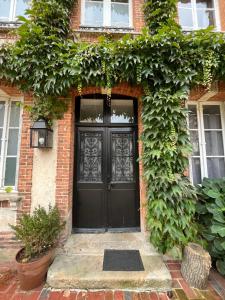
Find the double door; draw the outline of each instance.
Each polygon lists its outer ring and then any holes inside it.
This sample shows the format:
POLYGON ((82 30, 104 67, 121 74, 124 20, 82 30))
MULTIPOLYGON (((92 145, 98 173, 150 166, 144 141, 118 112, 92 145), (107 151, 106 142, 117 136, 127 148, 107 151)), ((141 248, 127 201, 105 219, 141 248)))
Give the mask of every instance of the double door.
POLYGON ((139 199, 138 178, 137 155, 137 134, 134 127, 102 127, 83 126, 77 127, 76 152, 76 164, 75 201, 75 207, 74 222, 76 228, 85 229, 97 229, 101 228, 105 230, 112 228, 130 228, 139 226, 139 199))

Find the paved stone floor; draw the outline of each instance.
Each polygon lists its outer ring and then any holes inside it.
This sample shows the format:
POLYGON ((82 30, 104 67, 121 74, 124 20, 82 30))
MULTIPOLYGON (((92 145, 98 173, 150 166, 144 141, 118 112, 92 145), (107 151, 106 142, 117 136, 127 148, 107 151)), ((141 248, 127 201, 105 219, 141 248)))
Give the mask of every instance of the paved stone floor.
MULTIPOLYGON (((14 269, 14 265, 11 263, 0 262, 0 300, 168 300, 170 299, 167 294, 150 292, 141 293, 135 292, 111 291, 84 291, 62 290, 51 290, 46 286, 42 286, 30 292, 24 292, 20 290, 17 278, 14 269)), ((207 291, 201 291, 189 288, 189 287, 182 277, 180 271, 180 264, 173 261, 167 261, 167 266, 171 273, 173 280, 173 295, 172 299, 176 300, 199 300, 203 299, 210 300, 225 300, 225 279, 216 272, 212 270, 207 291)))

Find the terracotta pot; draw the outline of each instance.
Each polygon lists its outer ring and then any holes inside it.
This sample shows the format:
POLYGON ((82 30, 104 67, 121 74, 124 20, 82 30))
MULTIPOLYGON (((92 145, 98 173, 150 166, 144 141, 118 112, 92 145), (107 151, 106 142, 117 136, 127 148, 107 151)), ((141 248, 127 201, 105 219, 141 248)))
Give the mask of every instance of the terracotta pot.
POLYGON ((30 290, 35 288, 41 285, 45 280, 49 265, 52 263, 54 255, 54 250, 51 250, 48 252, 43 256, 41 258, 29 263, 21 263, 17 261, 17 258, 20 253, 23 249, 22 249, 17 253, 16 258, 16 267, 20 284, 21 289, 24 290, 30 290))

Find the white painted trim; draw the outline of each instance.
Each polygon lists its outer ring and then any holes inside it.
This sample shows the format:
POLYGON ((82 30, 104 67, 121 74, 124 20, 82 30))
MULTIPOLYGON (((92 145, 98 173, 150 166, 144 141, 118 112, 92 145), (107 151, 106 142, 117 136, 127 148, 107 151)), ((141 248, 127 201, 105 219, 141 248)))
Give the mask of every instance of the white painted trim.
MULTIPOLYGON (((208 177, 207 158, 210 157, 220 157, 225 159, 225 103, 221 101, 210 101, 200 102, 192 101, 188 101, 187 103, 187 107, 190 105, 195 105, 197 109, 198 127, 200 154, 201 174, 202 180, 204 177, 208 177), (218 131, 222 132, 223 143, 224 149, 224 155, 216 155, 218 156, 213 155, 209 156, 210 155, 206 155, 206 151, 205 132, 204 126, 203 113, 203 108, 206 104, 207 106, 212 105, 217 105, 220 107, 220 111, 222 128, 220 129, 211 130, 211 129, 208 131, 218 131)), ((191 157, 196 157, 192 155, 189 159, 190 180, 193 183, 192 167, 190 161, 191 163, 191 157)))
MULTIPOLYGON (((111 4, 112 4, 111 0, 103 0, 103 27, 111 27, 111 4)), ((129 21, 129 25, 128 27, 132 28, 133 24, 133 9, 132 0, 128 0, 128 5, 129 21)), ((80 22, 81 26, 87 26, 87 24, 85 22, 85 1, 87 0, 81 0, 81 18, 80 22)), ((123 28, 122 26, 121 28, 123 28)), ((94 27, 94 24, 93 25, 94 27)))
MULTIPOLYGON (((198 26, 197 13, 197 9, 196 0, 191 0, 191 8, 188 9, 193 10, 192 11, 193 25, 193 27, 183 27, 184 30, 192 31, 201 29, 203 29, 198 26)), ((215 31, 219 31, 221 30, 220 13, 219 4, 218 0, 211 0, 213 1, 213 5, 214 7, 210 9, 211 8, 207 9, 215 12, 215 31)), ((179 5, 178 8, 179 10, 179 5)), ((187 9, 189 8, 185 8, 187 9)))
MULTIPOLYGON (((18 139, 17 154, 12 156, 7 156, 8 139, 9 133, 9 127, 11 108, 11 104, 14 102, 23 102, 23 97, 9 97, 7 94, 7 97, 4 97, 2 91, 1 94, 0 100, 5 102, 4 125, 3 123, 2 145, 1 153, 0 170, 0 192, 5 189, 4 188, 5 173, 6 159, 8 157, 16 157, 17 159, 16 171, 15 178, 15 186, 13 186, 13 190, 16 191, 17 189, 18 179, 19 161, 20 147, 21 139, 22 119, 22 115, 23 111, 20 107, 20 120, 19 125, 14 128, 19 130, 18 135, 18 139)), ((15 127, 11 127, 12 129, 15 127)))

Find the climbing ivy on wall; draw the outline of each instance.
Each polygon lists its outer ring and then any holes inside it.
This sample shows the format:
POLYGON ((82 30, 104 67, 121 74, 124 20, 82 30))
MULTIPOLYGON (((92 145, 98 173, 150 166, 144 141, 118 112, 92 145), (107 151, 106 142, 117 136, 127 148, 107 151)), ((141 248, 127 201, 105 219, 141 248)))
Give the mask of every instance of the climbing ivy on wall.
POLYGON ((32 0, 32 8, 28 11, 29 19, 21 18, 23 23, 17 31, 18 39, 15 44, 3 45, 0 49, 0 78, 15 84, 23 91, 31 91, 35 99, 31 114, 34 120, 42 115, 51 120, 60 118, 66 109, 66 101, 60 100, 62 96, 66 96, 71 88, 76 88, 82 95, 82 89, 86 86, 97 86, 106 87, 110 97, 111 88, 121 82, 128 82, 132 85, 141 85, 144 90, 142 119, 144 128, 142 137, 143 147, 142 158, 147 191, 148 214, 147 218, 150 231, 150 241, 163 253, 178 245, 183 246, 196 237, 197 227, 194 219, 195 209, 195 191, 184 173, 188 165, 188 159, 191 149, 186 125, 187 112, 185 105, 191 87, 201 83, 209 90, 213 80, 223 80, 225 76, 225 40, 223 34, 212 32, 212 28, 195 32, 184 34, 179 25, 175 22, 177 0, 146 1, 144 8, 146 23, 146 27, 140 35, 134 38, 128 35, 117 41, 102 37, 97 44, 90 44, 79 41, 74 42, 70 35, 70 13, 76 0, 32 0))

